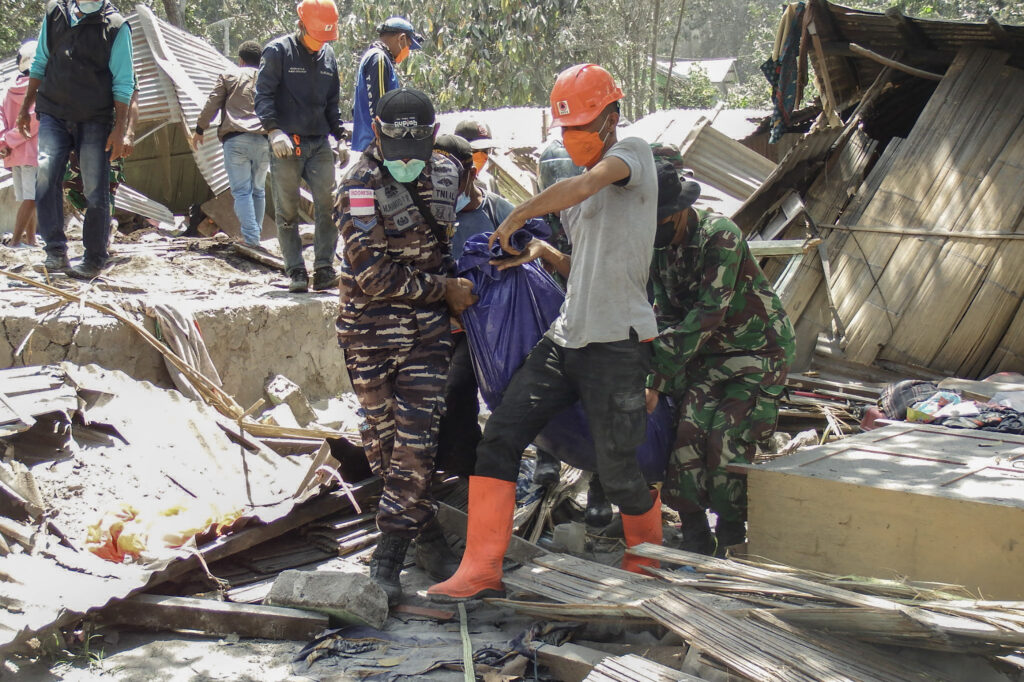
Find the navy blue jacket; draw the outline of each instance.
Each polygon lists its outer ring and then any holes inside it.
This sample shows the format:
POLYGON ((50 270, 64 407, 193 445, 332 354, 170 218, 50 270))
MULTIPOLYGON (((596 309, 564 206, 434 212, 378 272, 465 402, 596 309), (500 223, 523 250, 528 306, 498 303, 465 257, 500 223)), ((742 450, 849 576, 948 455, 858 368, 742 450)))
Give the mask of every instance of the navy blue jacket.
POLYGON ((298 42, 297 33, 280 37, 270 42, 263 51, 256 84, 255 111, 265 130, 279 129, 290 135, 311 136, 324 136, 331 133, 337 139, 341 139, 343 130, 339 105, 340 83, 335 55, 330 45, 326 44, 314 55, 298 42))

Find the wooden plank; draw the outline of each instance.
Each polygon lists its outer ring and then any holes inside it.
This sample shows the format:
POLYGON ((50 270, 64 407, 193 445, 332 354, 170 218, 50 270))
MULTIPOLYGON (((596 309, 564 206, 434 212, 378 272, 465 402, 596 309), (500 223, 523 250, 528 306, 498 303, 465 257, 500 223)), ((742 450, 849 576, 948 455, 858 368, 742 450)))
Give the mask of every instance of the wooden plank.
POLYGON ((860 575, 888 578, 898 574, 912 580, 944 582, 963 586, 989 598, 1024 599, 1024 587, 1016 576, 1024 575, 1024 555, 1011 549, 1018 541, 1016 529, 1024 528, 1024 509, 971 502, 963 499, 910 493, 755 468, 748 472, 749 523, 749 553, 799 567, 843 575, 860 575), (823 537, 829 538, 827 545, 820 542, 823 537), (924 523, 922 519, 942 520, 924 523))
POLYGON ((643 603, 643 608, 657 620, 711 657, 751 679, 782 682, 809 682, 821 680, 859 682, 886 682, 920 680, 920 673, 903 666, 863 645, 818 636, 787 626, 779 627, 766 616, 762 623, 723 614, 702 605, 680 588, 643 603))
POLYGON ((777 256, 786 256, 804 253, 811 249, 816 247, 820 240, 812 239, 785 239, 765 241, 760 240, 748 241, 748 246, 752 256, 758 258, 777 256))
POLYGON ((549 668, 554 678, 566 682, 580 682, 586 678, 593 668, 608 656, 602 652, 575 644, 570 643, 561 645, 555 645, 543 644, 536 649, 537 662, 549 668))
MULTIPOLYGON (((935 184, 945 188, 944 178, 958 136, 979 128, 988 113, 978 106, 966 107, 966 102, 984 100, 992 96, 991 80, 983 77, 995 63, 990 53, 963 50, 950 66, 947 75, 929 101, 905 144, 901 144, 888 165, 877 165, 858 206, 843 216, 842 224, 912 225, 931 224, 920 221, 920 211, 935 184), (930 173, 921 173, 922 168, 937 169, 930 173)), ((889 298, 909 295, 906 291, 895 292, 889 287, 881 287, 880 281, 897 246, 890 238, 864 236, 845 241, 840 255, 836 257, 835 288, 840 315, 847 324, 850 336, 849 357, 860 362, 870 361, 894 324, 889 298)))
POLYGON ((207 599, 141 594, 126 600, 114 602, 102 610, 99 617, 105 623, 162 631, 173 630, 197 631, 210 635, 222 636, 236 634, 241 637, 280 640, 308 641, 329 626, 329 618, 325 615, 299 609, 261 605, 228 603, 207 599))
POLYGON ((608 657, 599 662, 585 680, 589 682, 705 682, 702 678, 656 663, 641 656, 633 654, 629 654, 619 657, 608 657))

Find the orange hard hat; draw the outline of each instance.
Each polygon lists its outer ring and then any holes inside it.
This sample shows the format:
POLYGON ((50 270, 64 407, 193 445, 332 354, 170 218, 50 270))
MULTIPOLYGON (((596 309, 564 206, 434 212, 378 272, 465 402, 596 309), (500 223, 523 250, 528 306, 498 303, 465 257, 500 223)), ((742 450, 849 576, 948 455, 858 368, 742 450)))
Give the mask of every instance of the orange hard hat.
POLYGON ((551 92, 550 99, 552 115, 552 127, 568 127, 588 124, 596 118, 607 105, 623 98, 623 93, 606 70, 594 64, 579 64, 562 71, 558 76, 551 92))
POLYGON ((297 13, 303 26, 312 39, 321 42, 332 41, 338 39, 338 10, 334 0, 301 0, 297 7, 297 13))

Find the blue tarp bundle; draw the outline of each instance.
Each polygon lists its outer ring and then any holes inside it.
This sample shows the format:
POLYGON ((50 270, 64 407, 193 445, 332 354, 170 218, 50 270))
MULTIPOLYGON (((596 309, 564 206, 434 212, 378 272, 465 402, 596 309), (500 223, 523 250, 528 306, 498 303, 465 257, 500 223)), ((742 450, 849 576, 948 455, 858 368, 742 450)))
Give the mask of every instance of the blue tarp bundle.
MULTIPOLYGON (((558 315, 565 295, 540 264, 535 262, 501 271, 489 263, 492 259, 509 257, 497 243, 490 249, 487 243, 490 232, 469 237, 458 261, 458 274, 472 281, 479 300, 462 314, 462 321, 470 346, 473 363, 480 390, 487 405, 493 410, 501 401, 502 395, 512 376, 558 315)), ((588 471, 595 471, 596 458, 586 418, 581 405, 577 403, 551 419, 535 440, 537 445, 567 464, 588 471)), ((662 480, 673 439, 672 409, 667 400, 660 400, 657 409, 648 417, 647 440, 637 449, 638 464, 649 482, 662 480)), ((534 219, 511 237, 513 247, 521 251, 532 238, 544 239, 551 233, 546 221, 534 219)))

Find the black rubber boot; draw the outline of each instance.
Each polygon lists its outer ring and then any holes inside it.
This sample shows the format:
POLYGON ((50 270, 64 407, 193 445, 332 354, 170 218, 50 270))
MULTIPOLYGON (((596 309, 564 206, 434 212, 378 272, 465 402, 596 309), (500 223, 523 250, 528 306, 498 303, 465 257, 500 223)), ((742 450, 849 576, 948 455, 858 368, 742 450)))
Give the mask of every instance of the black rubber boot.
POLYGON ((558 484, 560 476, 561 463, 553 456, 542 450, 537 450, 537 463, 533 478, 535 484, 544 488, 549 488, 558 484))
POLYGON ((308 290, 308 273, 303 267, 290 272, 290 283, 288 289, 289 292, 294 293, 306 293, 308 290))
POLYGON ((422 528, 416 539, 415 556, 415 564, 423 570, 434 580, 440 582, 447 580, 454 575, 460 564, 460 560, 451 549, 444 537, 441 525, 434 519, 422 528))
POLYGON ((594 472, 589 483, 585 516, 585 522, 587 526, 598 528, 605 528, 610 524, 613 517, 612 508, 606 497, 598 475, 594 472))
POLYGON ((746 541, 746 533, 745 522, 741 521, 723 521, 720 517, 716 524, 716 530, 717 548, 715 552, 715 557, 724 558, 726 548, 742 544, 746 541))
POLYGON ((383 533, 378 540, 377 546, 371 557, 370 566, 370 577, 383 588, 388 598, 388 603, 391 607, 402 599, 402 589, 399 577, 405 562, 405 558, 411 539, 383 533))
POLYGON ((703 511, 685 513, 681 515, 682 542, 680 546, 682 550, 711 556, 715 548, 715 543, 711 533, 706 513, 703 511))

